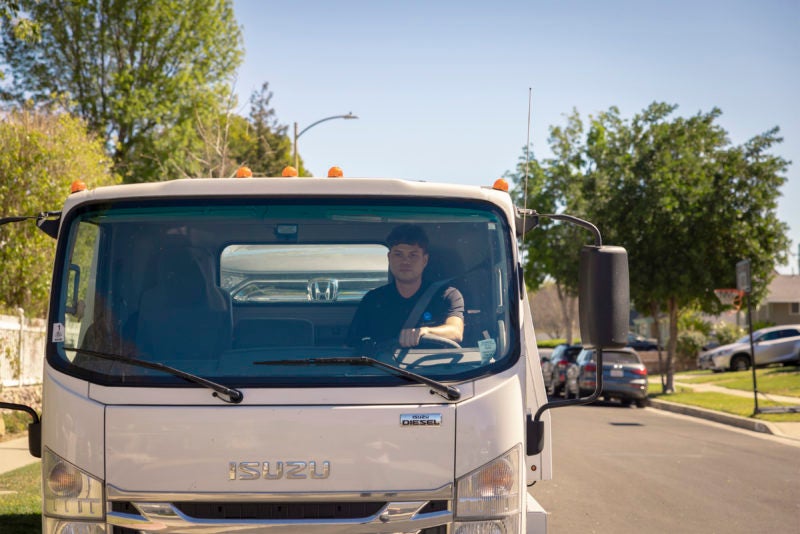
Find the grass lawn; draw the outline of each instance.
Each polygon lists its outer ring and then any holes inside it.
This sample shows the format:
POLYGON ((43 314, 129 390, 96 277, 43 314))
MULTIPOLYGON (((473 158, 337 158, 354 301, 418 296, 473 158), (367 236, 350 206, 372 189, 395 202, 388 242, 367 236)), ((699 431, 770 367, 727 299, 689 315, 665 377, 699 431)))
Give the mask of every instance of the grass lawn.
MULTIPOLYGON (((754 402, 752 397, 743 397, 714 392, 695 392, 689 387, 678 386, 675 393, 667 394, 661 393, 661 385, 658 376, 651 376, 648 383, 648 396, 655 399, 684 404, 727 413, 744 417, 753 417, 754 402)), ((755 419, 773 422, 800 422, 800 413, 759 413, 755 419)), ((773 407, 782 405, 759 398, 759 408, 773 407)), ((682 379, 682 383, 689 382, 682 379)), ((752 390, 752 381, 749 388, 752 390)))
MULTIPOLYGON (((800 397, 800 367, 771 367, 756 370, 756 379, 759 392, 769 394, 800 397)), ((709 371, 695 372, 681 375, 678 381, 688 384, 697 383, 712 383, 717 386, 747 391, 752 391, 752 370, 747 371, 716 373, 709 371)))
POLYGON ((0 475, 0 531, 4 534, 32 534, 41 533, 41 467, 38 462, 25 467, 0 475))

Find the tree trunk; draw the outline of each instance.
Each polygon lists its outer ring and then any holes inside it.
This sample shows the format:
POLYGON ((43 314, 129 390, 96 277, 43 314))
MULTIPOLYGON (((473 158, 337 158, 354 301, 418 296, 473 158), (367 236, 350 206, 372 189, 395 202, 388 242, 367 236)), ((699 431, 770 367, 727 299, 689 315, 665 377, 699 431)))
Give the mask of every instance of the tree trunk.
POLYGON ((566 329, 565 333, 566 343, 571 345, 573 342, 573 314, 571 314, 571 306, 570 306, 572 298, 564 291, 561 285, 557 281, 556 288, 562 315, 562 319, 566 329))
POLYGON ((650 314, 656 327, 657 350, 659 367, 659 374, 662 387, 662 393, 666 393, 666 387, 667 383, 666 379, 665 366, 662 356, 662 352, 661 347, 663 346, 661 338, 660 329, 658 326, 660 305, 656 302, 650 302, 650 314))
POLYGON ((664 393, 674 393, 674 356, 676 352, 678 332, 678 306, 674 296, 668 300, 669 330, 669 339, 667 347, 667 370, 666 384, 664 389, 664 393))

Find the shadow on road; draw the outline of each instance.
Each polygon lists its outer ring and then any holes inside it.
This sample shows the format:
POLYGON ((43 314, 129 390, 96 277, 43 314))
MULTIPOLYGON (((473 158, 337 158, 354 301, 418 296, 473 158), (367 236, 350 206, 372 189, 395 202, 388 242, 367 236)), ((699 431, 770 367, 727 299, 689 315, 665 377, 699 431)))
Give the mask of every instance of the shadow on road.
POLYGON ((34 534, 41 533, 42 521, 40 514, 15 514, 13 515, 6 515, 0 516, 0 531, 4 534, 34 534))
MULTIPOLYGON (((630 408, 637 409, 635 402, 627 406, 616 400, 597 400, 588 406, 597 406, 613 408, 626 409, 630 408)), ((549 402, 553 401, 557 401, 564 400, 563 397, 554 396, 556 397, 548 397, 549 402)))

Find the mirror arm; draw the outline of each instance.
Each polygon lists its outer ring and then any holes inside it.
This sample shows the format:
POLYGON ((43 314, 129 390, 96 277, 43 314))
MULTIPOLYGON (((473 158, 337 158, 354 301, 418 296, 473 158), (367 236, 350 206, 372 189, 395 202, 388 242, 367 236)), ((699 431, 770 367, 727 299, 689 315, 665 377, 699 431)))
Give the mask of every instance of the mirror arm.
POLYGON ((556 220, 569 222, 588 230, 593 234, 595 241, 595 246, 602 247, 602 237, 598 228, 592 223, 574 216, 563 214, 539 214, 540 217, 545 217, 556 220))
POLYGON ((596 383, 594 392, 587 397, 549 402, 541 406, 537 411, 534 416, 528 415, 526 428, 527 432, 526 445, 526 455, 531 456, 541 453, 544 447, 544 422, 540 421, 541 416, 545 411, 550 409, 571 406, 577 406, 590 404, 598 399, 601 395, 603 384, 603 355, 602 348, 598 347, 597 352, 596 383))
POLYGON ((590 231, 593 235, 595 239, 595 246, 602 247, 602 238, 598 228, 593 224, 587 221, 571 215, 565 214, 541 214, 532 209, 516 207, 516 232, 519 237, 538 226, 539 218, 543 217, 555 220, 564 221, 580 226, 590 231))
POLYGON ((0 226, 10 223, 12 223, 35 219, 37 227, 46 234, 55 239, 57 238, 60 222, 61 212, 42 212, 37 215, 29 216, 16 216, 0 218, 0 226))
POLYGON ((522 208, 516 207, 515 230, 516 234, 519 238, 531 230, 537 227, 539 223, 539 215, 535 210, 527 208, 522 208))

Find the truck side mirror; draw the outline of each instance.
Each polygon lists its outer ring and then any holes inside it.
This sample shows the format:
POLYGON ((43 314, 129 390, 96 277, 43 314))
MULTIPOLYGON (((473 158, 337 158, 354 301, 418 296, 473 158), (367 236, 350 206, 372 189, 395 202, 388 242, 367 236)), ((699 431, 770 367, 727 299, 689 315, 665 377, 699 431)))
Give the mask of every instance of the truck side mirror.
POLYGON ((19 411, 23 411, 31 415, 32 421, 28 426, 28 437, 29 451, 31 455, 37 458, 41 458, 41 422, 38 414, 29 406, 20 404, 4 402, 0 401, 0 408, 19 411))
POLYGON ((587 245, 582 248, 580 256, 579 311, 581 338, 584 347, 605 348, 620 348, 626 345, 630 318, 629 277, 627 252, 623 247, 613 246, 591 246, 587 245))
MULTIPOLYGON (((593 246, 586 245, 582 248, 580 256, 579 285, 579 315, 582 346, 597 349, 597 360, 595 386, 594 392, 588 397, 549 402, 541 406, 533 416, 528 415, 526 421, 526 454, 530 456, 541 453, 544 445, 544 424, 540 417, 544 412, 552 408, 581 405, 593 402, 602 394, 603 379, 602 350, 609 348, 620 348, 626 345, 629 326, 630 305, 629 294, 629 277, 627 251, 623 247, 613 246, 603 246, 598 244, 593 246)), ((599 232, 593 225, 570 216, 561 215, 559 218, 590 228, 596 234, 597 244, 601 242, 599 232)))

